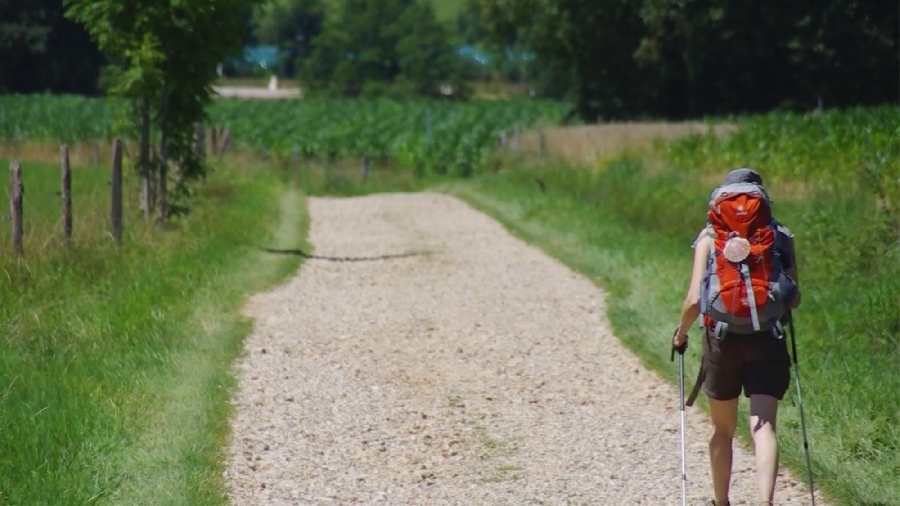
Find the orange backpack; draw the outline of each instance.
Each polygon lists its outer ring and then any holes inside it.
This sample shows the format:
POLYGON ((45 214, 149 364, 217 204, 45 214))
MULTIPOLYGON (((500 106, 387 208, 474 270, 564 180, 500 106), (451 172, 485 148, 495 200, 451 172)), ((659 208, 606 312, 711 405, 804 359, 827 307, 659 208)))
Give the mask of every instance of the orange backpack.
POLYGON ((778 322, 788 311, 797 284, 784 272, 783 257, 786 253, 785 236, 772 216, 771 201, 761 185, 747 182, 722 185, 714 191, 709 202, 707 231, 712 241, 701 298, 701 309, 705 326, 712 329, 715 336, 721 339, 728 333, 744 334, 779 328, 778 322))

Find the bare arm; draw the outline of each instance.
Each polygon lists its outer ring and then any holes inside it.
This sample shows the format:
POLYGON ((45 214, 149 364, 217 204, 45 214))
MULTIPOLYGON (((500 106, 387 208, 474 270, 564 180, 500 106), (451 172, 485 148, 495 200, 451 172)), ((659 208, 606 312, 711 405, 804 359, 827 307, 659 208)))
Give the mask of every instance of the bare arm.
POLYGON ((694 249, 694 255, 691 279, 686 296, 683 303, 681 314, 681 321, 673 339, 673 344, 677 347, 682 345, 687 339, 687 334, 691 326, 699 315, 700 311, 700 298, 701 286, 706 266, 707 259, 711 246, 709 237, 704 236, 697 243, 694 249))

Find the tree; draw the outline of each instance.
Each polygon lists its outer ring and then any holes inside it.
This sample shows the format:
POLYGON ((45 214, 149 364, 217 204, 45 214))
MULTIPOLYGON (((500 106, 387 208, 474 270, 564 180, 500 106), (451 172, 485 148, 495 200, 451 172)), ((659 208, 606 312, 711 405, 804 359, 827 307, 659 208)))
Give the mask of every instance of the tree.
POLYGON ((194 124, 205 119, 205 108, 212 97, 211 84, 216 77, 215 68, 217 63, 240 50, 243 36, 243 15, 247 6, 255 4, 256 0, 209 0, 198 2, 183 0, 65 0, 67 16, 83 24, 91 36, 111 60, 109 93, 125 98, 132 104, 140 137, 138 165, 142 183, 142 205, 146 220, 150 217, 150 179, 152 171, 150 153, 152 126, 154 121, 159 132, 159 184, 160 194, 159 221, 164 220, 169 209, 166 202, 167 162, 170 158, 179 160, 181 168, 179 182, 203 175, 203 166, 191 148, 194 124))
POLYGON ((290 58, 284 68, 286 76, 294 76, 302 61, 312 53, 312 43, 322 30, 325 16, 325 10, 320 0, 273 0, 258 6, 254 9, 252 20, 253 32, 257 41, 263 44, 276 45, 288 51, 290 58))
POLYGON ((345 0, 326 17, 322 32, 313 43, 313 51, 304 68, 305 81, 312 87, 331 90, 344 95, 358 95, 362 93, 381 93, 392 89, 420 94, 438 94, 440 84, 458 84, 461 64, 449 43, 449 32, 437 21, 431 5, 411 0, 386 0, 375 2, 364 0, 345 0))
POLYGON ((441 85, 449 85, 457 87, 457 93, 465 94, 460 78, 463 71, 463 62, 455 53, 449 43, 450 36, 446 28, 438 23, 431 2, 413 4, 406 8, 393 26, 399 37, 395 48, 399 71, 395 77, 396 81, 406 84, 414 94, 423 95, 439 94, 441 85))
POLYGON ((556 68, 554 82, 567 78, 566 90, 581 118, 633 118, 645 115, 672 118, 759 112, 778 108, 808 109, 819 96, 833 106, 898 102, 900 85, 900 3, 848 0, 642 0, 478 0, 488 30, 496 44, 521 44, 537 52, 543 63, 556 68))
POLYGON ((732 0, 646 0, 642 12, 648 30, 637 56, 638 60, 653 71, 660 85, 660 110, 669 117, 682 117, 689 115, 763 111, 778 107, 810 108, 820 95, 830 104, 840 106, 896 100, 899 81, 897 20, 900 14, 897 3, 842 0, 819 2, 808 0, 762 0, 755 2, 732 0))
MULTIPOLYGON (((532 49, 546 62, 547 68, 557 74, 562 70, 570 83, 565 92, 575 103, 575 110, 585 119, 628 117, 640 108, 645 95, 642 91, 648 86, 642 70, 637 67, 632 55, 639 45, 644 29, 639 14, 640 3, 628 0, 479 0, 486 23, 496 43, 521 49, 532 49)), ((558 83, 560 78, 556 76, 551 80, 558 83)))

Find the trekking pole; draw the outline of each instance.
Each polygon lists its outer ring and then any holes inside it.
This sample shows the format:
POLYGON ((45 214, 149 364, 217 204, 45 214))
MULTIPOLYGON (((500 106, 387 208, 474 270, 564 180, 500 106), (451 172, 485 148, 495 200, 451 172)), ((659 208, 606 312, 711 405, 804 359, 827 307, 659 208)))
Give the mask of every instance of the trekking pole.
POLYGON ((815 499, 813 477, 811 467, 809 447, 807 436, 804 411, 803 406, 801 391, 798 361, 794 325, 792 315, 789 316, 788 322, 790 330, 794 369, 795 378, 801 421, 801 426, 806 462, 810 491, 811 499, 811 504, 815 506, 815 499))
POLYGON ((673 362, 676 350, 679 354, 679 379, 680 401, 681 431, 680 429, 681 441, 681 484, 682 506, 686 506, 686 490, 687 486, 686 477, 686 463, 685 440, 685 400, 684 377, 684 353, 687 347, 685 343, 682 347, 676 348, 673 344, 671 359, 673 362))

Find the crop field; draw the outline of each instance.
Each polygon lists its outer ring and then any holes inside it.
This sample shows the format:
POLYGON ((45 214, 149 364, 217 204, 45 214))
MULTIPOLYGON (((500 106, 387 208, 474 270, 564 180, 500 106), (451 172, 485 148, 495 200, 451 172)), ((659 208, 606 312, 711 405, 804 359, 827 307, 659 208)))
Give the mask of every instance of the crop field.
MULTIPOLYGON (((229 128, 235 145, 278 159, 298 158, 324 160, 337 160, 366 155, 372 159, 386 159, 403 166, 435 173, 470 173, 497 147, 500 131, 506 131, 511 141, 513 129, 556 124, 566 111, 566 104, 534 100, 453 102, 449 101, 397 101, 385 99, 347 99, 280 101, 267 102, 222 99, 214 102, 209 111, 211 123, 229 128)), ((19 143, 28 141, 73 143, 97 140, 108 140, 117 135, 134 138, 133 132, 120 130, 118 121, 127 110, 119 103, 107 100, 78 97, 2 96, 0 100, 0 143, 19 143)))
POLYGON ((740 166, 763 167, 768 175, 781 179, 828 185, 847 184, 849 180, 864 181, 873 177, 883 185, 888 193, 897 195, 899 182, 896 176, 900 167, 900 112, 895 105, 885 105, 877 107, 860 107, 842 111, 832 111, 821 114, 772 113, 745 118, 737 123, 741 128, 733 134, 719 140, 710 135, 696 134, 686 136, 666 146, 666 155, 672 163, 703 172, 715 167, 740 166))

